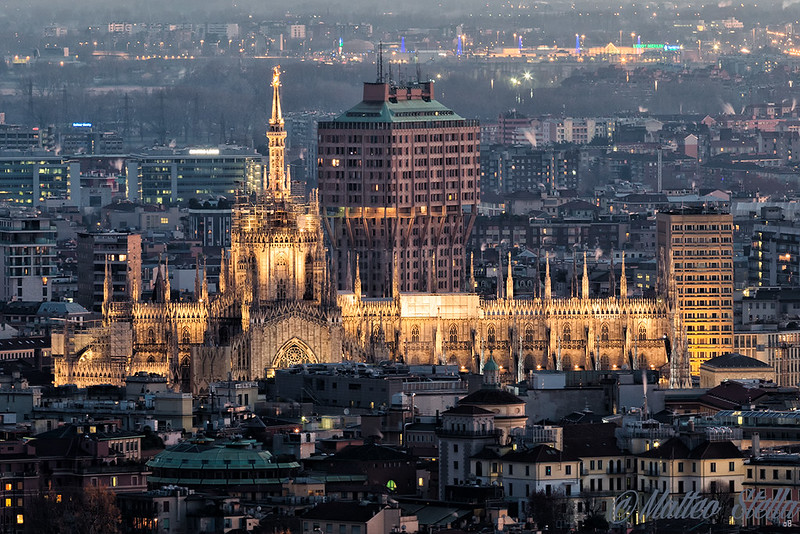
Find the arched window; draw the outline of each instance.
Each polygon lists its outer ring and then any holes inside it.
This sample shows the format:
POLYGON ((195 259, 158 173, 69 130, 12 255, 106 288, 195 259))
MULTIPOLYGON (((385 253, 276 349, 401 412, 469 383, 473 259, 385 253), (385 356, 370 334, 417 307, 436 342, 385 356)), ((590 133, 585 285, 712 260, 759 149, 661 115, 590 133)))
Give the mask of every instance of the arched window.
POLYGON ((184 327, 182 334, 181 341, 181 343, 185 345, 191 343, 191 339, 190 332, 188 328, 189 327, 184 327))
POLYGON ((150 328, 148 331, 147 337, 148 343, 153 344, 157 343, 156 342, 156 338, 155 334, 154 329, 150 328))
POLYGON ((454 324, 450 326, 449 333, 449 339, 450 343, 457 343, 458 341, 458 330, 457 326, 454 324))
POLYGON ((417 325, 413 325, 411 331, 411 341, 414 342, 419 342, 420 340, 420 335, 419 326, 417 325))
POLYGON ((286 300, 287 296, 287 285, 285 279, 280 279, 277 284, 277 288, 276 297, 278 301, 286 300))
POLYGON ((305 265, 305 283, 304 300, 314 300, 314 281, 313 262, 311 254, 308 254, 306 258, 305 265))
POLYGON ((534 340, 534 330, 532 325, 527 325, 525 329, 525 334, 524 339, 526 343, 532 343, 534 340))
POLYGON ((490 344, 494 344, 496 341, 496 335, 495 328, 492 324, 488 327, 487 334, 487 339, 490 344))
POLYGON ((601 327, 601 333, 600 335, 601 341, 608 341, 609 339, 609 329, 607 324, 603 324, 601 327))
POLYGON ((570 326, 571 325, 567 324, 563 326, 562 335, 562 340, 566 342, 572 341, 571 340, 571 331, 570 326))
POLYGON ((640 325, 638 329, 638 339, 641 341, 645 341, 647 338, 647 333, 645 325, 640 325))

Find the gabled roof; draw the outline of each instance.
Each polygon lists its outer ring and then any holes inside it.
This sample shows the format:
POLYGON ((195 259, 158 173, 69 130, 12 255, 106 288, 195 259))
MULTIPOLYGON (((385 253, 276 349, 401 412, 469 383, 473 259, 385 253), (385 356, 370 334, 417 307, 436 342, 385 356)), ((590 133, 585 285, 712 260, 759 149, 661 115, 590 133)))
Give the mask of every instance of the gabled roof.
POLYGON ((696 459, 734 459, 744 457, 741 452, 731 441, 705 441, 690 452, 689 458, 696 459))
POLYGON ((529 449, 522 449, 512 450, 503 456, 503 460, 511 462, 532 463, 559 462, 564 461, 580 461, 579 457, 554 448, 548 445, 542 444, 529 449))
POLYGON ((663 459, 689 459, 690 450, 683 442, 683 441, 676 437, 672 437, 658 447, 654 447, 638 456, 642 458, 663 459))
POLYGON ((333 456, 333 460, 362 461, 410 461, 414 458, 406 453, 388 446, 372 443, 363 445, 352 445, 345 447, 333 456))
POLYGON ((303 516, 304 519, 315 519, 329 521, 336 521, 350 523, 365 523, 371 519, 385 507, 374 503, 364 504, 355 502, 337 501, 338 502, 321 503, 306 512, 303 516))
POLYGON ((563 430, 563 448, 565 452, 578 457, 593 457, 618 456, 624 454, 617 444, 615 432, 618 427, 612 423, 591 423, 587 424, 580 424, 564 425, 563 430))
POLYGON ((474 405, 495 405, 518 404, 524 404, 523 400, 507 391, 499 389, 480 389, 459 400, 459 405, 471 404, 474 405))

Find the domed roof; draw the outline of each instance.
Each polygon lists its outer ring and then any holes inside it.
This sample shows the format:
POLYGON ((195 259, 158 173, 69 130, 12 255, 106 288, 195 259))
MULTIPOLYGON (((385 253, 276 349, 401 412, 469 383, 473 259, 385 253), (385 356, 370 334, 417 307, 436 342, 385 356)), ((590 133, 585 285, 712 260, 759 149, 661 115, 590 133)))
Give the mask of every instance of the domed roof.
POLYGON ((701 368, 726 369, 741 369, 746 368, 750 369, 763 368, 761 369, 771 368, 772 366, 765 362, 737 353, 727 353, 708 360, 702 363, 701 368))
POLYGON ((279 465, 272 462, 272 455, 269 451, 254 449, 255 442, 251 440, 241 440, 241 441, 210 445, 200 442, 185 442, 166 449, 151 459, 147 464, 150 468, 196 469, 275 469, 279 465))
POLYGON ((522 399, 507 391, 499 389, 482 388, 468 395, 459 401, 458 405, 474 405, 478 406, 491 405, 499 405, 522 404, 526 403, 522 399))
POLYGON ((500 367, 499 366, 491 354, 488 360, 484 365, 483 369, 484 373, 488 371, 499 371, 500 367))

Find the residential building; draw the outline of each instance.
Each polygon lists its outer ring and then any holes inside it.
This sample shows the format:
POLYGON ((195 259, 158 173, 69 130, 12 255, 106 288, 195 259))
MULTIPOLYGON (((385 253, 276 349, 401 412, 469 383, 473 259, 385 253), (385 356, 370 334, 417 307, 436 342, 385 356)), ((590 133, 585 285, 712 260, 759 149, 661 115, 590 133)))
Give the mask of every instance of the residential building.
POLYGON ((142 246, 141 235, 134 233, 115 231, 97 232, 79 233, 77 246, 78 280, 78 302, 91 311, 99 312, 104 301, 106 274, 110 275, 112 293, 110 297, 112 300, 132 297, 131 293, 135 290, 141 292, 141 265, 142 246))
POLYGON ((49 301, 52 295, 51 279, 56 272, 56 244, 57 230, 48 218, 34 214, 26 215, 0 216, 0 281, 0 300, 49 301))
POLYGON ((663 283, 673 284, 677 292, 677 305, 686 328, 691 374, 698 375, 701 362, 733 351, 733 253, 732 218, 731 214, 701 209, 686 209, 657 213, 657 242, 660 264, 659 275, 663 283))

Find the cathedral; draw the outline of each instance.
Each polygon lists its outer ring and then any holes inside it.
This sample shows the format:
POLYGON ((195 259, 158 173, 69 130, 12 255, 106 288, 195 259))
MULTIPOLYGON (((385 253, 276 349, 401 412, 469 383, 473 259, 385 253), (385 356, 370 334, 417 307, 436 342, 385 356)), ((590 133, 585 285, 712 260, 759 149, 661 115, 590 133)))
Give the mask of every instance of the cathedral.
MULTIPOLYGON (((628 298, 623 266, 619 295, 606 298, 591 298, 585 260, 581 295, 570 298, 552 297, 548 261, 543 294, 533 299, 515 298, 510 259, 504 289, 495 300, 484 299, 473 292, 453 293, 401 292, 396 253, 392 275, 392 297, 364 299, 358 257, 345 278, 352 280, 346 291, 337 291, 326 246, 316 190, 305 203, 291 198, 284 158, 286 133, 281 108, 279 67, 274 67, 272 110, 267 136, 269 144, 269 170, 258 190, 240 195, 232 212, 231 249, 223 252, 217 291, 210 295, 205 265, 197 268, 193 300, 172 301, 168 261, 160 262, 152 294, 143 299, 138 276, 128 275, 131 299, 113 301, 110 271, 107 267, 101 325, 85 330, 53 333, 55 383, 83 386, 103 384, 123 385, 126 377, 142 371, 166 376, 173 389, 203 394, 211 382, 230 379, 251 380, 270 376, 275 370, 297 364, 393 360, 413 364, 449 364, 477 373, 493 357, 509 380, 522 380, 530 369, 570 370, 659 369, 668 365, 670 386, 685 387, 689 379, 684 329, 673 292, 665 288, 660 299, 628 298)), ((476 287, 471 273, 470 288, 476 287)))

